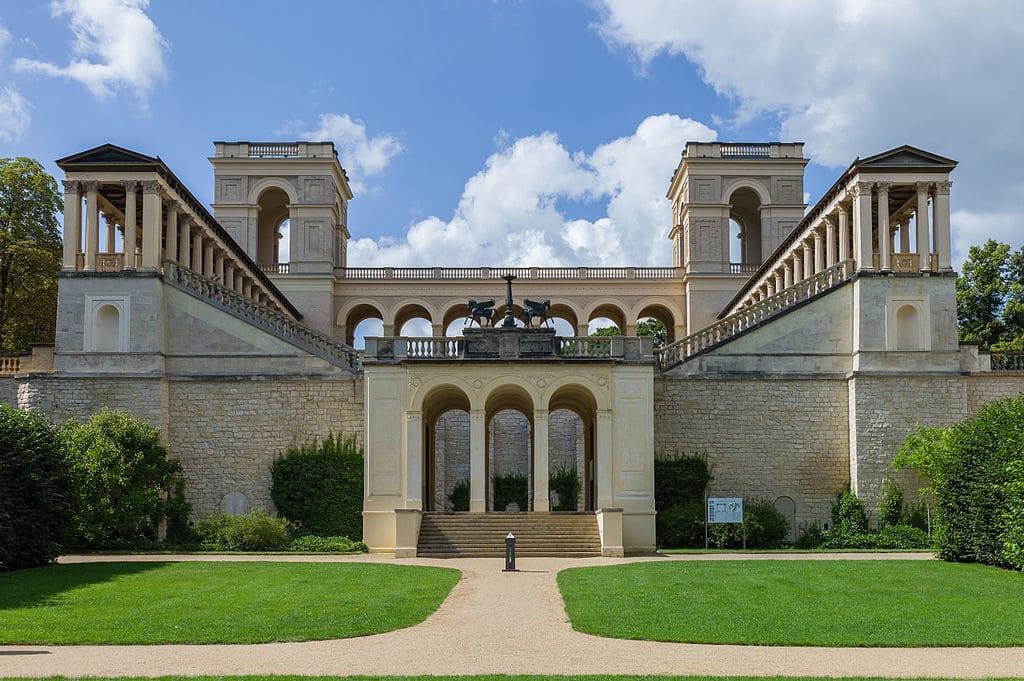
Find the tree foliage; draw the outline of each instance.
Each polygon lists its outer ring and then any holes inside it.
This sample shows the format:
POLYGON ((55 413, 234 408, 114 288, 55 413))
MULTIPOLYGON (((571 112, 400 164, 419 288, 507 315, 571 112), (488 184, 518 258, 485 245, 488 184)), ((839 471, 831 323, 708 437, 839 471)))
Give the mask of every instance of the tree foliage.
MULTIPOLYGON (((651 318, 639 320, 637 324, 637 336, 646 336, 653 337, 654 341, 654 346, 657 348, 663 347, 667 341, 667 330, 663 323, 656 319, 651 318)), ((600 337, 622 335, 620 329, 614 325, 599 328, 589 335, 600 337)))
POLYGON ((63 204, 56 183, 39 162, 28 158, 0 158, 0 352, 24 352, 32 342, 52 342, 56 317, 57 277, 62 262, 62 247, 57 216, 63 204))
POLYGON ((56 430, 42 417, 0 404, 0 571, 11 570, 42 565, 52 561, 61 551, 67 533, 70 511, 71 481, 65 466, 56 430))
POLYGON ((66 454, 76 487, 76 511, 74 515, 71 545, 80 548, 114 548, 144 545, 156 540, 160 524, 166 520, 168 524, 168 539, 180 540, 187 531, 188 504, 184 499, 184 482, 179 461, 169 458, 167 449, 161 444, 159 431, 143 421, 105 408, 84 423, 68 422, 62 429, 66 454))
POLYGON ((982 246, 972 246, 957 283, 956 291, 959 338, 962 343, 976 344, 983 350, 1010 351, 1024 351, 1024 247, 1014 253, 1008 244, 990 240, 982 246))

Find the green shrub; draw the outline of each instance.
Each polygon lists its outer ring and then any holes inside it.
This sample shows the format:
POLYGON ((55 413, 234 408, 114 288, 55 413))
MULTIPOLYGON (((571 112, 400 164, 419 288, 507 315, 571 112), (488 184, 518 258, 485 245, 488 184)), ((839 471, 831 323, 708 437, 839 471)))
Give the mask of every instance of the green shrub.
POLYGON ((493 476, 494 511, 505 511, 512 502, 516 503, 520 511, 525 511, 529 510, 528 501, 529 491, 528 476, 521 474, 508 473, 493 476))
POLYGON ((463 479, 455 483, 452 490, 448 495, 448 499, 451 505, 452 512, 468 512, 470 504, 470 479, 463 479))
POLYGON ((670 507, 689 502, 695 499, 703 500, 706 488, 712 477, 705 457, 692 455, 678 455, 670 458, 656 458, 654 465, 655 479, 655 497, 656 511, 660 512, 670 507))
POLYGON ((0 404, 0 572, 46 564, 56 558, 61 551, 69 528, 72 492, 72 482, 64 462, 57 432, 42 416, 0 404))
POLYGON ((921 503, 915 505, 911 505, 907 518, 906 524, 919 529, 927 533, 930 529, 929 524, 929 516, 927 504, 921 503))
POLYGON ((904 491, 902 487, 887 477, 884 482, 878 509, 879 527, 882 528, 889 526, 900 525, 903 521, 903 507, 904 491))
POLYGON ((662 548, 704 548, 704 523, 705 505, 703 499, 695 499, 687 502, 676 504, 658 513, 656 517, 656 531, 658 546, 662 548))
POLYGON ((550 475, 549 482, 549 489, 557 493, 558 502, 553 506, 552 511, 578 511, 578 503, 581 486, 579 478, 575 470, 566 468, 560 468, 550 475))
POLYGON ((324 536, 346 536, 358 540, 362 538, 363 450, 354 436, 343 437, 330 435, 321 443, 313 441, 297 447, 291 446, 273 463, 271 497, 279 513, 289 518, 300 527, 303 532, 324 536))
POLYGON ((831 510, 831 514, 833 525, 831 533, 845 535, 867 534, 868 530, 867 518, 861 502, 857 495, 851 491, 847 491, 838 495, 837 499, 831 510))
POLYGON ((196 531, 205 547, 217 550, 242 551, 277 551, 285 549, 289 545, 288 522, 285 518, 272 517, 260 509, 244 515, 236 515, 224 513, 215 514, 196 523, 196 531))
POLYGON ((793 545, 796 549, 815 549, 821 547, 828 537, 827 533, 823 532, 816 523, 809 526, 796 540, 793 545))
POLYGON ((744 546, 744 531, 746 535, 746 547, 752 549, 780 547, 785 540, 789 530, 789 524, 784 514, 777 510, 769 500, 745 500, 743 524, 714 524, 709 526, 708 531, 709 546, 720 549, 729 548, 740 548, 744 546))
POLYGON ((346 537, 335 536, 327 537, 321 537, 313 535, 305 535, 293 539, 288 547, 288 551, 315 553, 365 553, 368 549, 362 541, 354 541, 346 537))
POLYGON ((935 501, 933 508, 933 533, 940 558, 957 561, 973 561, 1024 570, 1024 556, 1019 549, 1024 533, 1024 445, 1024 394, 1013 398, 993 402, 984 406, 975 417, 946 429, 919 428, 908 436, 894 463, 896 467, 909 466, 930 479, 930 492, 935 501))
POLYGON ((140 419, 105 409, 84 423, 68 422, 60 430, 75 486, 75 511, 73 515, 71 545, 80 548, 100 549, 150 546, 156 541, 159 525, 166 520, 170 531, 181 535, 187 525, 189 506, 184 497, 184 483, 179 462, 169 458, 167 449, 161 444, 159 431, 140 419))
POLYGON ((850 549, 876 550, 881 549, 911 549, 928 548, 931 544, 930 539, 926 533, 917 528, 906 525, 890 525, 883 528, 877 533, 869 533, 847 534, 834 532, 828 535, 822 545, 823 548, 839 549, 843 548, 850 549))

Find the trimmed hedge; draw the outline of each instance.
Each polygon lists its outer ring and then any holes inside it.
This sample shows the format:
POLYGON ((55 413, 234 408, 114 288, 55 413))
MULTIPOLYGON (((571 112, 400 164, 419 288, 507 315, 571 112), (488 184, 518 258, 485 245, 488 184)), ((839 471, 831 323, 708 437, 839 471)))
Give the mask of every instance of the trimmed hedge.
POLYGON ((286 549, 289 545, 288 521, 284 518, 273 517, 260 509, 244 515, 236 515, 225 513, 218 513, 197 522, 195 529, 205 548, 216 550, 243 551, 278 551, 286 549))
POLYGON ((305 535, 292 540, 288 547, 288 551, 299 552, 322 553, 365 553, 368 549, 362 541, 354 541, 346 537, 321 537, 310 535, 305 535))
POLYGON ((43 417, 0 404, 0 572, 43 565, 54 560, 61 551, 68 530, 71 510, 72 482, 64 462, 57 431, 43 417))
POLYGON ((712 477, 705 457, 690 455, 678 455, 670 458, 656 458, 654 465, 655 478, 656 534, 658 547, 666 548, 691 548, 704 546, 704 492, 712 477))
POLYGON ((527 475, 508 473, 493 476, 494 511, 503 513, 512 502, 516 503, 520 512, 529 511, 529 483, 527 475))
POLYGON ((933 524, 939 556, 946 560, 983 563, 1024 570, 1024 393, 1017 397, 993 402, 984 406, 975 417, 946 429, 919 428, 908 436, 894 463, 897 468, 904 466, 911 467, 931 480, 930 491, 935 499, 933 524))
POLYGON ((168 450, 161 444, 159 431, 143 421, 120 412, 104 409, 84 423, 68 422, 60 429, 75 488, 75 508, 70 546, 94 549, 126 548, 150 545, 156 541, 159 527, 166 519, 169 541, 182 541, 187 535, 187 521, 190 508, 184 497, 184 482, 179 461, 168 458, 168 450))
POLYGON ((330 435, 321 443, 309 442, 298 447, 292 446, 273 463, 271 497, 279 513, 298 525, 301 532, 323 536, 342 536, 357 540, 362 540, 363 460, 363 449, 354 436, 343 437, 330 435))

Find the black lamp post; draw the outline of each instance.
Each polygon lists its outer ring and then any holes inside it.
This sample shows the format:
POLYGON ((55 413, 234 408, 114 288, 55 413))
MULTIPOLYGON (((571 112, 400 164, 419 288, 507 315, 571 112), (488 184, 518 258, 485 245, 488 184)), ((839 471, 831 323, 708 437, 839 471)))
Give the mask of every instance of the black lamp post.
POLYGON ((507 283, 506 300, 506 311, 504 320, 501 325, 501 328, 515 328, 516 325, 513 310, 512 283, 517 277, 512 274, 508 274, 502 277, 507 283))

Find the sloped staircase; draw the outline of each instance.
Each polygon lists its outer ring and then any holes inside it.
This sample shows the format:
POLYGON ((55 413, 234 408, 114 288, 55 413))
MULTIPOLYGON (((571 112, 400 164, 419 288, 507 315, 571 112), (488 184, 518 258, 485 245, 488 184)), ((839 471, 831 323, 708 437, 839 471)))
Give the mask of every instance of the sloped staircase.
POLYGON ((774 295, 740 309, 703 329, 662 348, 655 352, 658 369, 666 371, 724 344, 759 326, 793 310, 809 301, 824 295, 854 279, 854 261, 846 260, 795 284, 774 295))
POLYGON ((601 555, 601 542, 595 515, 586 513, 467 513, 447 514, 425 513, 422 518, 417 550, 417 556, 442 558, 455 557, 504 557, 505 539, 510 532, 516 537, 516 557, 592 557, 601 555))
POLYGON ((164 261, 164 282, 227 313, 287 342, 336 366, 352 371, 359 370, 359 358, 356 350, 277 311, 256 303, 227 288, 215 280, 169 261, 164 261))

